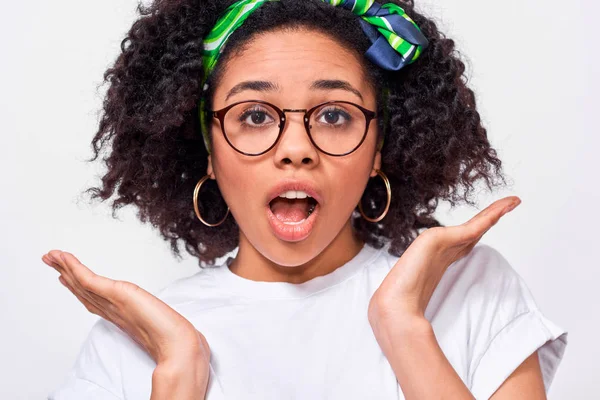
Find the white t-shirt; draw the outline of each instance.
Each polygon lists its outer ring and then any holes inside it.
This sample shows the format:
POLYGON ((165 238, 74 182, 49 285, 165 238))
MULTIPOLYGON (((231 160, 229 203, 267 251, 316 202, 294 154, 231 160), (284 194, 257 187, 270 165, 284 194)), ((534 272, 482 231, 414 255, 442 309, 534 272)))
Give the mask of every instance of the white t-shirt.
MULTIPOLYGON (((252 281, 233 274, 226 263, 216 267, 208 267, 191 276, 177 280, 162 290, 158 296, 190 321, 206 338, 211 348, 210 379, 206 400, 277 399, 361 399, 398 400, 404 397, 389 363, 377 343, 367 318, 367 308, 372 295, 398 258, 389 254, 386 247, 378 250, 366 245, 353 259, 332 272, 300 284, 252 281)), ((511 373, 534 351, 538 350, 545 387, 547 392, 567 345, 567 332, 546 318, 539 309, 525 283, 500 253, 490 246, 480 243, 466 256, 452 264, 447 270, 429 302, 425 316, 431 323, 441 348, 453 367, 477 399, 488 399, 511 373)), ((151 393, 151 377, 156 364, 144 350, 125 333, 108 321, 99 319, 93 327, 64 383, 50 394, 49 400, 148 400, 151 393)))

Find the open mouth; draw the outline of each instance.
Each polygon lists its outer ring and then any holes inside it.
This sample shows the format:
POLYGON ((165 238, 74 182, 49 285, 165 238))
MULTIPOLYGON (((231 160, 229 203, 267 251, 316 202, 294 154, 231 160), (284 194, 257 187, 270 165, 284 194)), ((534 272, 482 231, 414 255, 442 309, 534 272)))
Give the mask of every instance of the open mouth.
POLYGON ((271 200, 266 208, 267 212, 267 218, 274 234, 281 240, 291 242, 297 242, 306 239, 311 233, 315 224, 320 208, 319 202, 313 197, 302 191, 292 191, 283 192, 271 200))
POLYGON ((287 192, 275 198, 269 203, 269 207, 274 216, 280 221, 287 225, 296 225, 305 221, 314 211, 318 204, 318 202, 313 198, 301 192, 296 192, 296 194, 287 192))

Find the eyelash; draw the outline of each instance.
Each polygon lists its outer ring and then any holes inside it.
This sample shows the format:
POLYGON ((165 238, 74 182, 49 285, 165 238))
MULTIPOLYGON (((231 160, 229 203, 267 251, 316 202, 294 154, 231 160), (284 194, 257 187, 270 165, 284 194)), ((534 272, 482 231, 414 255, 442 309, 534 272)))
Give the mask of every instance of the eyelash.
POLYGON ((249 124, 245 123, 245 121, 252 113, 261 112, 262 112, 268 115, 268 111, 261 107, 257 105, 244 111, 240 116, 238 119, 240 123, 241 123, 246 126, 250 126, 249 124))
MULTIPOLYGON (((268 115, 268 111, 263 108, 259 106, 255 106, 248 109, 243 112, 238 118, 239 122, 245 125, 249 125, 244 122, 248 117, 254 113, 258 113, 262 112, 268 115)), ((319 117, 329 112, 336 112, 340 114, 347 121, 351 121, 351 116, 343 109, 338 107, 332 106, 333 107, 322 109, 319 113, 319 117)))
POLYGON ((330 108, 326 108, 320 111, 319 116, 321 116, 326 113, 329 112, 335 112, 340 113, 343 118, 347 121, 351 121, 351 117, 350 114, 343 109, 333 106, 330 108))

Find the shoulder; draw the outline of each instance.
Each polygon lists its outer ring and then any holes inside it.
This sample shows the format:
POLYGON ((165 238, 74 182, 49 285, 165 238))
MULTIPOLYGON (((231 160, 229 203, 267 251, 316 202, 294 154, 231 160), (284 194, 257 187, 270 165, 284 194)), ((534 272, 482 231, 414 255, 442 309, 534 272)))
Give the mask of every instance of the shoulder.
POLYGON ((159 290, 155 295, 155 296, 164 301, 170 303, 176 303, 184 301, 188 301, 195 298, 204 291, 214 289, 215 285, 213 273, 215 268, 221 268, 222 266, 203 267, 197 273, 174 280, 159 290))
POLYGON ((480 243, 467 255, 450 265, 441 280, 428 305, 425 316, 431 322, 441 347, 457 369, 476 398, 488 398, 523 361, 534 352, 538 352, 546 390, 548 389, 564 353, 567 342, 567 332, 545 316, 538 305, 526 283, 505 257, 493 247, 480 243))
POLYGON ((122 386, 120 381, 121 373, 123 350, 131 346, 138 346, 115 325, 100 317, 94 324, 90 330, 80 349, 75 362, 71 367, 61 385, 55 388, 48 396, 48 400, 61 399, 81 399, 83 395, 87 399, 119 399, 123 398, 122 386))
POLYGON ((430 303, 430 313, 435 312, 436 305, 446 302, 458 302, 458 305, 476 307, 478 311, 492 303, 502 302, 505 313, 496 315, 496 322, 501 324, 518 314, 534 310, 538 308, 527 286, 522 278, 505 257, 497 249, 482 243, 476 245, 470 253, 450 265, 442 278, 430 303))
POLYGON ((474 247, 470 253, 450 265, 444 278, 448 280, 464 280, 471 283, 486 284, 497 286, 499 280, 506 283, 519 281, 521 278, 506 258, 500 252, 490 245, 479 243, 474 247))
POLYGON ((502 254, 494 248, 488 245, 479 243, 475 246, 471 252, 449 266, 435 290, 426 309, 425 316, 429 320, 442 331, 451 328, 445 325, 446 318, 451 315, 455 321, 461 321, 469 327, 470 340, 477 336, 494 335, 521 318, 529 318, 533 316, 542 315, 538 305, 525 281, 502 254))
MULTIPOLYGON (((462 309, 466 306, 484 305, 482 303, 497 300, 502 297, 509 299, 521 299, 522 301, 514 305, 521 311, 536 309, 537 305, 533 300, 522 278, 503 255, 493 247, 479 242, 467 255, 454 262, 448 267, 437 286, 431 298, 426 311, 426 317, 434 318, 440 307, 452 307, 456 309, 462 309)), ((399 257, 389 254, 386 250, 384 260, 385 268, 387 273, 396 263, 399 257)))
POLYGON ((178 279, 170 283, 157 292, 155 296, 175 310, 189 319, 191 318, 190 313, 195 315, 204 311, 220 307, 224 305, 228 304, 232 301, 231 296, 227 290, 219 280, 218 275, 218 269, 227 268, 226 264, 218 264, 214 266, 203 267, 197 272, 189 276, 178 279))

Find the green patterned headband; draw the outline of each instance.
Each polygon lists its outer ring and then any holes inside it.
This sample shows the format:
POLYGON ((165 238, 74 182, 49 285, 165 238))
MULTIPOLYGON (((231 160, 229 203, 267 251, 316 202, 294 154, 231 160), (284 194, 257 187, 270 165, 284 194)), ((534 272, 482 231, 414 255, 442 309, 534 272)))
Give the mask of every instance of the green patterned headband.
MULTIPOLYGON (((320 0, 333 6, 340 7, 350 10, 354 14, 361 17, 360 21, 362 29, 372 44, 365 54, 366 58, 385 70, 398 70, 415 61, 428 45, 428 41, 414 21, 406 14, 402 8, 393 3, 380 4, 372 0, 320 0)), ((202 132, 206 149, 210 155, 208 129, 205 108, 206 100, 204 94, 208 88, 206 83, 214 68, 228 38, 246 19, 253 12, 266 2, 280 0, 241 0, 234 3, 227 8, 203 41, 204 49, 202 59, 203 67, 202 94, 198 110, 202 132)), ((384 92, 387 100, 387 88, 384 92)))

